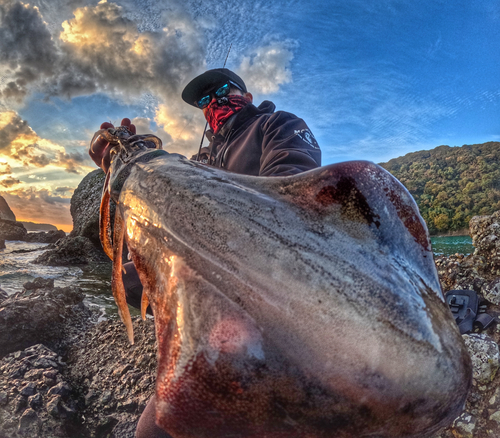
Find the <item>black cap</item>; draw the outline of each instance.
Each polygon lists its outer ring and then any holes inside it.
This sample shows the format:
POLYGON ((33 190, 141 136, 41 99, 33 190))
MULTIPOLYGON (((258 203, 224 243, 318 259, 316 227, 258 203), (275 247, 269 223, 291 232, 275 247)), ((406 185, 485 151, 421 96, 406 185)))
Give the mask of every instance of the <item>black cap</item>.
POLYGON ((225 84, 224 82, 230 81, 236 84, 243 92, 247 93, 246 85, 240 77, 230 70, 225 68, 214 69, 209 70, 193 79, 192 81, 187 84, 182 93, 182 99, 187 103, 193 106, 197 107, 194 102, 201 98, 202 93, 214 87, 225 84))

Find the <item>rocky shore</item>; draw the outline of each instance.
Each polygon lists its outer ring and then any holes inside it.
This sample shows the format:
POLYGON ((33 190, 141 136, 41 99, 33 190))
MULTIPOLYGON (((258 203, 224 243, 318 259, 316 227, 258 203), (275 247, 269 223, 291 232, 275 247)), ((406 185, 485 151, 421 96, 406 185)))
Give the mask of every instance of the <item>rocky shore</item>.
MULTIPOLYGON (((133 437, 138 419, 154 390, 157 349, 152 319, 133 318, 136 345, 129 344, 123 325, 119 320, 111 318, 99 321, 99 317, 83 304, 83 293, 76 287, 56 288, 51 281, 39 279, 24 285, 22 292, 9 297, 0 290, 0 420, 0 438, 28 437, 61 438, 133 437)), ((441 431, 432 438, 496 438, 500 436, 500 349, 500 324, 494 324, 485 331, 463 335, 473 362, 473 385, 463 412, 449 428, 441 431)), ((487 301, 489 314, 498 319, 500 315, 500 211, 491 216, 475 217, 469 226, 476 252, 468 256, 436 257, 436 264, 444 293, 453 289, 472 289, 487 301)), ((55 243, 37 259, 38 263, 53 265, 74 264, 94 269, 109 263, 100 248, 97 218, 104 174, 99 170, 89 174, 82 182, 73 197, 71 207, 75 224, 73 232, 55 243)))
MULTIPOLYGON (((44 227, 50 227, 54 228, 44 232, 28 233, 28 231, 22 222, 17 222, 14 214, 3 197, 0 195, 0 249, 5 248, 5 240, 17 240, 30 242, 47 243, 54 243, 67 235, 64 231, 55 229, 55 227, 43 224, 44 227)), ((34 227, 36 224, 32 224, 34 227)))
POLYGON ((113 319, 97 322, 97 316, 83 304, 83 295, 78 288, 58 288, 38 278, 35 282, 25 284, 23 291, 11 297, 0 299, 0 330, 2 334, 0 346, 0 438, 26 437, 63 438, 94 437, 133 437, 138 419, 154 391, 156 364, 156 348, 154 326, 151 320, 144 321, 134 317, 135 345, 130 345, 121 322, 113 319))
MULTIPOLYGON (((104 184, 105 174, 101 169, 97 169, 83 178, 73 195, 71 201, 71 213, 73 220, 73 229, 71 233, 56 242, 34 261, 37 263, 50 266, 78 266, 83 270, 96 272, 103 269, 103 265, 109 270, 110 261, 103 251, 99 237, 99 213, 102 188, 104 184)), ((114 216, 114 205, 111 212, 114 216)))

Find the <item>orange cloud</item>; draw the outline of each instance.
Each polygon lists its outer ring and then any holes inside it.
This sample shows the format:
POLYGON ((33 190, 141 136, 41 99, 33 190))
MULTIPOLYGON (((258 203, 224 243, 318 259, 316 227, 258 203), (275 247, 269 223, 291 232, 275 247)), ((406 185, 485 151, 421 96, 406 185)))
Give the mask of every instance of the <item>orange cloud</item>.
POLYGON ((16 216, 17 220, 22 220, 40 223, 62 224, 68 227, 72 227, 72 218, 70 212, 70 197, 53 196, 47 189, 41 189, 39 190, 32 187, 25 189, 16 189, 8 192, 4 191, 0 191, 0 195, 4 197, 10 207, 16 216))
POLYGON ((20 184, 21 182, 21 181, 10 176, 7 177, 0 180, 0 185, 7 188, 14 186, 12 185, 20 184))
POLYGON ((12 168, 11 167, 8 163, 4 163, 0 162, 0 175, 7 175, 11 173, 12 172, 12 168))

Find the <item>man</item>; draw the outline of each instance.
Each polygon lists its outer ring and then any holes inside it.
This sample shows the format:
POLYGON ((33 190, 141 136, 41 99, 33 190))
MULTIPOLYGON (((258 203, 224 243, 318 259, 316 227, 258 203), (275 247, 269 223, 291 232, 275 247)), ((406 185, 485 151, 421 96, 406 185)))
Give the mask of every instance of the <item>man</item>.
MULTIPOLYGON (((232 71, 223 68, 210 70, 195 78, 185 87, 182 93, 183 100, 193 106, 202 110, 210 128, 206 134, 210 144, 190 159, 237 173, 258 176, 283 176, 292 175, 321 166, 321 152, 313 135, 303 120, 290 113, 282 111, 274 112, 275 106, 271 101, 265 101, 257 107, 252 104, 253 98, 242 79, 232 71)), ((155 399, 153 395, 141 417, 136 432, 136 438, 170 438, 167 434, 155 424, 155 399)), ((134 307, 140 308, 142 289, 137 273, 131 262, 125 265, 127 273, 123 276, 127 297, 127 302, 134 307)), ((109 168, 111 145, 101 138, 92 141, 92 147, 89 153, 94 162, 106 172, 109 168)), ((135 134, 136 129, 129 119, 123 119, 121 124, 135 134)), ((106 122, 101 125, 101 130, 114 126, 106 122)))
POLYGON ((272 102, 264 101, 258 108, 253 105, 253 97, 240 77, 228 69, 215 69, 208 71, 192 80, 185 88, 182 95, 184 101, 202 110, 210 127, 207 136, 211 145, 202 149, 199 159, 208 164, 238 173, 259 176, 282 176, 295 174, 321 165, 321 152, 313 135, 303 120, 291 114, 282 111, 274 112, 275 106, 272 102))
MULTIPOLYGON (((212 69, 193 79, 185 88, 182 93, 183 100, 194 107, 202 110, 210 128, 206 134, 210 142, 209 146, 201 149, 199 154, 195 155, 191 159, 230 171, 243 174, 259 176, 281 176, 292 175, 321 166, 321 151, 311 131, 303 120, 290 113, 282 111, 274 112, 275 106, 271 101, 264 101, 257 108, 252 104, 253 97, 240 77, 228 69, 212 69)), ((94 162, 106 172, 109 167, 109 153, 110 145, 103 139, 97 139, 89 153, 94 162)), ((135 133, 135 126, 131 124, 129 119, 123 119, 122 124, 135 133)), ((106 122, 101 125, 101 130, 114 126, 106 122)))

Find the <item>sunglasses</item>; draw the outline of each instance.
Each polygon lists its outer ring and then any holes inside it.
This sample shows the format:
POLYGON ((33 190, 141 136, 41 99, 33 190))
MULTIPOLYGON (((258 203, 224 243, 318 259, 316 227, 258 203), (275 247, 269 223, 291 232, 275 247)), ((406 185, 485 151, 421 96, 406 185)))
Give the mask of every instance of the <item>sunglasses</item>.
POLYGON ((229 81, 214 91, 212 90, 206 95, 196 101, 196 104, 201 110, 209 105, 211 101, 213 95, 217 99, 227 96, 230 92, 231 85, 240 90, 242 89, 233 82, 229 81))

